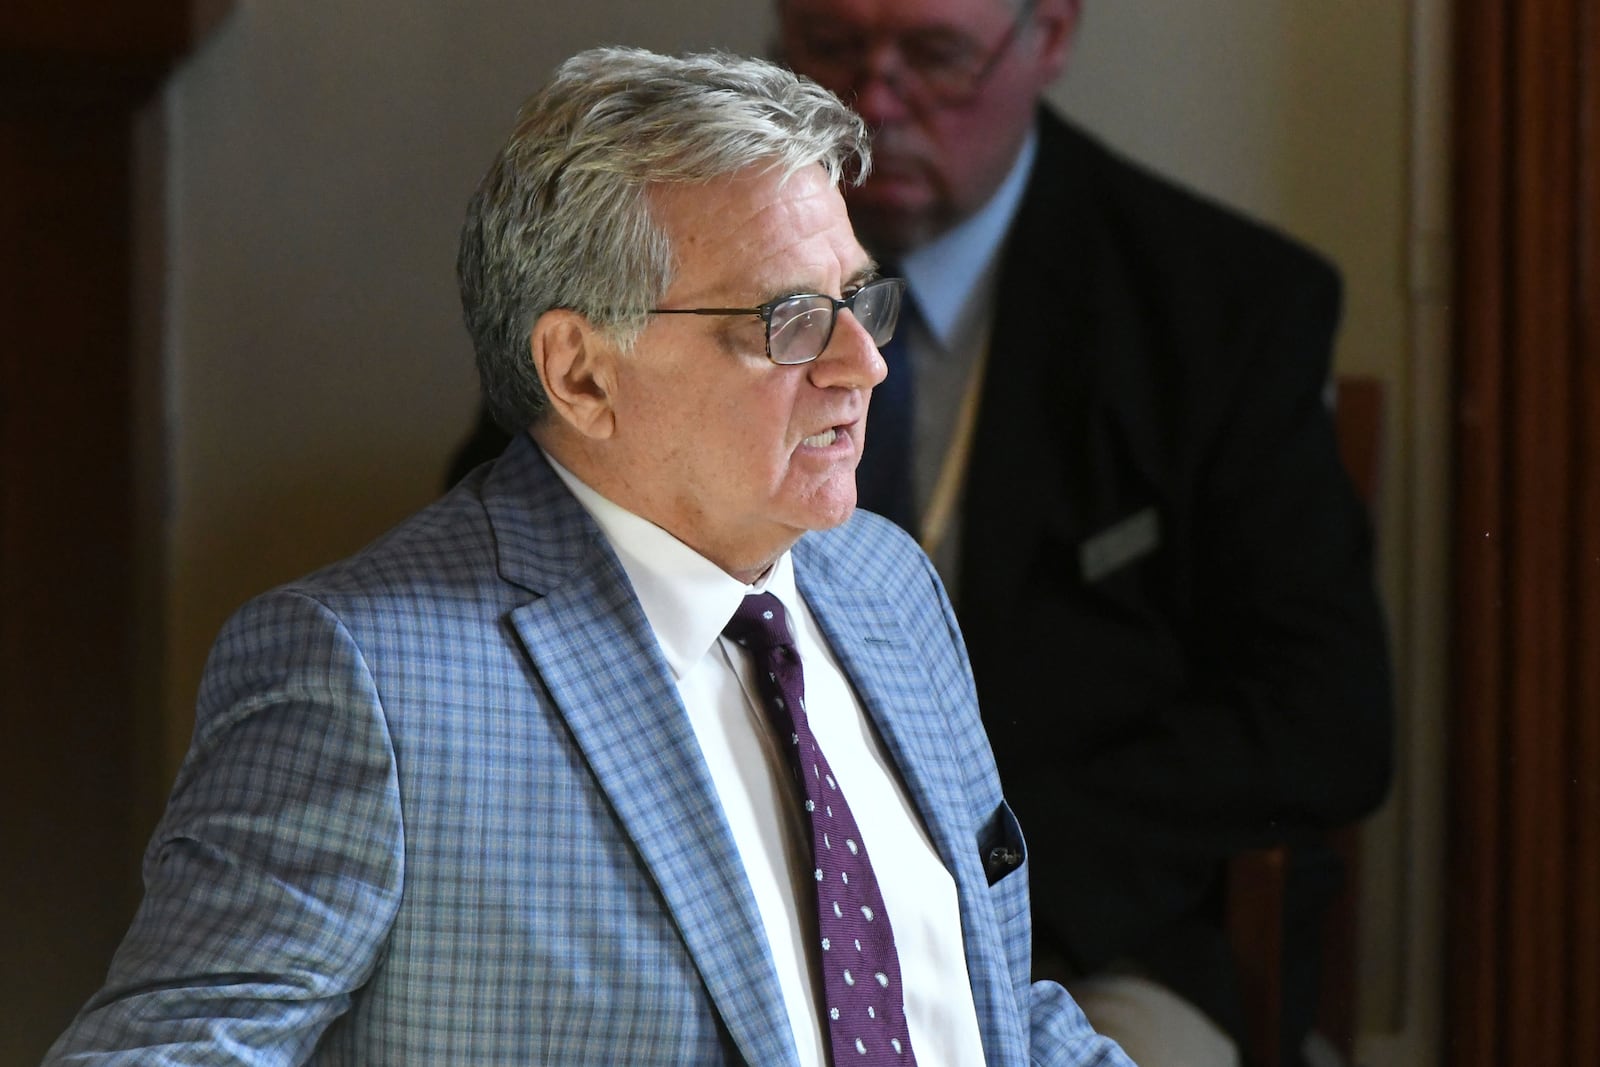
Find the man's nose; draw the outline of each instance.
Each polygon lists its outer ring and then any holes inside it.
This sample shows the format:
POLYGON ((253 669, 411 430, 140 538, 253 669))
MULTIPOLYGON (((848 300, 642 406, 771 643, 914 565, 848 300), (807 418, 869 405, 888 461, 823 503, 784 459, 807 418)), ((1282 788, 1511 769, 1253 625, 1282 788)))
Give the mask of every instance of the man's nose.
POLYGON ((811 363, 811 379, 818 387, 873 388, 886 378, 887 366, 871 336, 851 311, 841 309, 827 346, 819 357, 811 363))

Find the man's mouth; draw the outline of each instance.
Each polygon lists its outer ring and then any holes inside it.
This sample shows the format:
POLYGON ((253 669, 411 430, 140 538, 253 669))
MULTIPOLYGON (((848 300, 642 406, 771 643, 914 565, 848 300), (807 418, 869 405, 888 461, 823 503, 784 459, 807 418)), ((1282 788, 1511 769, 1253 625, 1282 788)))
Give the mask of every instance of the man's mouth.
POLYGON ((838 436, 838 428, 830 428, 820 433, 803 439, 802 444, 808 447, 820 448, 827 447, 833 444, 838 436))

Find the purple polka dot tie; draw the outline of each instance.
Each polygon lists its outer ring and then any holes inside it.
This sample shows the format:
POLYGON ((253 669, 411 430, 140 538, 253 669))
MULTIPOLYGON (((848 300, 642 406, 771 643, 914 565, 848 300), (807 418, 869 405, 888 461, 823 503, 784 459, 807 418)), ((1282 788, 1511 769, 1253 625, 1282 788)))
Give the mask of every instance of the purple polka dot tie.
POLYGON ((916 1063, 906 1024, 901 975, 890 922, 857 825, 828 763, 810 729, 805 709, 802 667, 781 601, 769 593, 748 596, 723 632, 754 655, 759 692, 802 793, 812 832, 815 883, 826 1008, 834 1065, 907 1065, 916 1063))

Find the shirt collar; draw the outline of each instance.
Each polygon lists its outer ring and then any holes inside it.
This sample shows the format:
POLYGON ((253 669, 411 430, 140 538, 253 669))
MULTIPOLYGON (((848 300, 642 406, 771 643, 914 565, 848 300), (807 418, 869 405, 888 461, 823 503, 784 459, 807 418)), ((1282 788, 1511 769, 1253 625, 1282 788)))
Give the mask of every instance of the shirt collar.
POLYGON ((1037 151, 1038 131, 1031 128, 1014 163, 995 193, 979 211, 929 243, 904 256, 899 267, 915 299, 918 311, 936 340, 945 348, 951 347, 974 299, 983 296, 984 284, 997 264, 1002 243, 1020 204, 1037 151))
POLYGON ((551 467, 600 527, 620 561, 676 681, 681 679, 708 652, 747 594, 769 591, 791 608, 798 603, 791 554, 786 551, 757 583, 746 586, 664 529, 614 503, 575 476, 546 452, 551 467))

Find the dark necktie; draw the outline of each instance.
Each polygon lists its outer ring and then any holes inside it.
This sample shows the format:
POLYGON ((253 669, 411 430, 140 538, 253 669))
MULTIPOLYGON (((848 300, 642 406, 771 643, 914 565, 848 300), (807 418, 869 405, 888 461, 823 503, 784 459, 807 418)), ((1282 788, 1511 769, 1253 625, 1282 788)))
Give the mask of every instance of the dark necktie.
POLYGON ((918 524, 913 486, 915 395, 909 339, 917 313, 910 291, 905 294, 895 335, 880 349, 888 369, 886 379, 873 390, 868 413, 866 445, 857 471, 858 505, 886 516, 916 537, 918 524))
POLYGON ((889 919, 860 832, 830 767, 810 729, 805 708, 803 670, 782 603, 770 593, 747 596, 723 632, 754 655, 758 690, 802 795, 812 833, 815 884, 826 1007, 834 1063, 870 1066, 915 1064, 905 1018, 901 976, 889 919))

